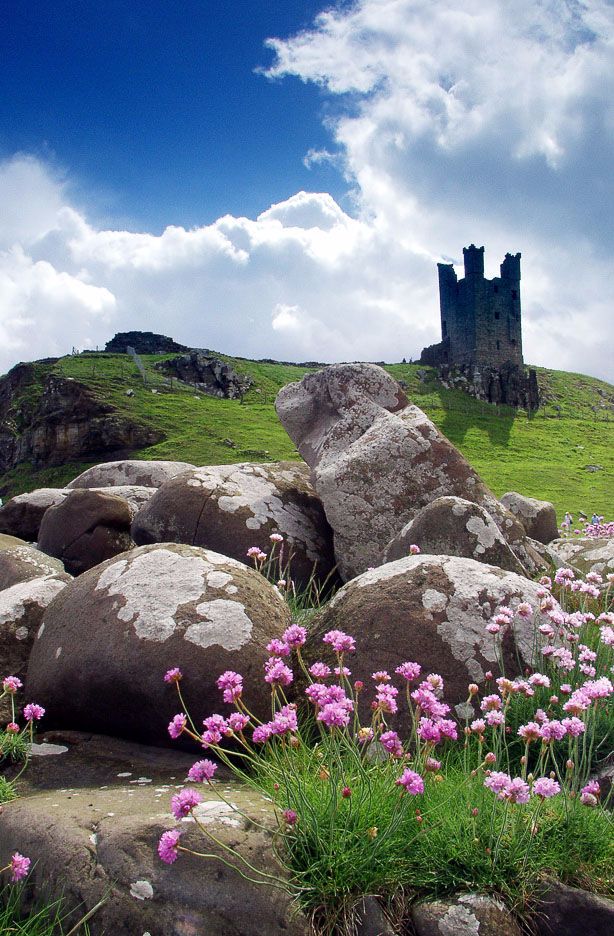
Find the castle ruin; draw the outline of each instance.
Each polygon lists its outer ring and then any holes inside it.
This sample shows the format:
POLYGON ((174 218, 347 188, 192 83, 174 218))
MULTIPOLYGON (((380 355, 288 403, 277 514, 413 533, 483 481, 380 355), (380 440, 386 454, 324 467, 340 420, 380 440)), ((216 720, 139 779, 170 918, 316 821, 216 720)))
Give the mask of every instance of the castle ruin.
POLYGON ((442 341, 422 350, 420 364, 438 367, 443 378, 452 377, 452 383, 465 382, 469 391, 480 398, 493 402, 535 410, 539 404, 536 371, 525 372, 522 350, 520 285, 520 252, 514 255, 507 253, 500 267, 500 276, 489 280, 484 277, 484 247, 471 246, 463 248, 465 276, 459 280, 452 264, 439 263, 438 268, 442 341))

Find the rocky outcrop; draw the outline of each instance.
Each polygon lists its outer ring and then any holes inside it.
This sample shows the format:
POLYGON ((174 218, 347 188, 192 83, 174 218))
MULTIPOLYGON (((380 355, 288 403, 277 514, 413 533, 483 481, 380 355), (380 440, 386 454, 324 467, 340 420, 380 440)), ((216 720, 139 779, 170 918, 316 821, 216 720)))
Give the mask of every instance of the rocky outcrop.
MULTIPOLYGON (((468 683, 484 685, 487 671, 498 672, 496 644, 484 627, 500 606, 516 607, 522 601, 539 608, 538 585, 522 576, 466 558, 426 555, 415 555, 383 565, 359 576, 345 585, 319 614, 310 633, 309 650, 310 655, 322 653, 321 637, 329 630, 342 630, 355 637, 357 653, 349 664, 353 677, 371 683, 371 672, 384 670, 391 673, 404 661, 415 661, 421 665, 424 673, 437 672, 444 678, 444 697, 449 704, 465 706, 468 683)), ((502 644, 506 672, 517 672, 519 665, 531 665, 535 651, 535 621, 516 617, 502 644)), ((363 715, 369 720, 371 698, 365 698, 363 715)), ((537 625, 547 623, 548 617, 539 615, 537 625)), ((406 712, 401 712, 399 725, 405 725, 406 712)))
POLYGON ((194 465, 180 461, 134 460, 126 460, 105 462, 91 467, 79 475, 67 485, 67 489, 84 488, 99 488, 121 486, 135 486, 151 488, 158 488, 167 481, 184 472, 194 469, 194 465))
POLYGON ((60 465, 73 460, 89 460, 111 453, 125 453, 163 440, 163 433, 121 416, 112 405, 101 401, 85 386, 76 380, 42 372, 36 365, 19 365, 0 380, 0 472, 6 472, 23 461, 31 461, 35 468, 60 465))
MULTIPOLYGON (((540 406, 540 395, 536 372, 533 368, 528 370, 517 364, 508 361, 500 366, 491 366, 479 364, 456 365, 452 366, 444 364, 439 367, 439 378, 444 388, 462 390, 480 400, 495 404, 500 404, 535 412, 540 406)), ((431 363, 424 359, 424 351, 421 363, 431 363)))
POLYGON ((523 575, 523 567, 504 538, 491 516, 479 505, 457 497, 441 497, 428 504, 391 542, 385 550, 385 561, 389 562, 408 556, 411 544, 418 546, 422 554, 448 555, 469 558, 523 575))
POLYGON ((522 936, 522 930, 512 912, 499 900, 491 896, 474 893, 468 893, 445 899, 415 904, 412 908, 411 917, 416 936, 522 936))
POLYGON ((320 501, 311 485, 307 466, 292 461, 265 465, 243 464, 202 467, 180 475, 164 484, 137 514, 132 525, 132 536, 136 543, 177 542, 208 548, 245 563, 251 563, 246 551, 255 545, 269 555, 272 547, 271 534, 281 534, 284 538, 281 568, 276 565, 277 578, 291 578, 300 589, 305 587, 313 575, 320 583, 330 574, 334 564, 331 532, 320 501))
POLYGON ((572 537, 574 538, 560 538, 553 541, 548 545, 552 560, 558 567, 569 565, 576 569, 583 575, 592 571, 605 575, 614 572, 614 538, 572 537))
POLYGON ((164 672, 176 665, 185 673, 184 696, 196 720, 225 708, 215 681, 226 669, 243 673, 255 714, 266 717, 270 710, 270 690, 262 675, 267 643, 273 638, 279 638, 290 622, 289 608, 274 587, 255 571, 220 554, 188 546, 169 543, 138 548, 98 565, 69 584, 47 610, 29 659, 26 693, 48 709, 47 725, 95 731, 164 745, 170 743, 166 726, 179 708, 174 688, 163 683, 164 672))
POLYGON ((156 354, 179 353, 190 351, 189 347, 179 344, 171 338, 150 332, 133 331, 118 333, 105 345, 105 353, 126 354, 129 347, 137 354, 156 354))
MULTIPOLYGON (((15 850, 35 858, 24 895, 27 909, 63 897, 64 933, 100 902, 101 906, 87 923, 91 936, 205 936, 309 936, 310 926, 280 889, 253 883, 214 858, 203 858, 183 852, 171 868, 159 859, 156 848, 162 832, 177 826, 170 812, 170 796, 184 786, 187 771, 195 759, 177 751, 161 750, 109 738, 65 732, 49 734, 42 745, 36 745, 25 776, 20 782, 20 799, 5 805, 0 826, 0 861, 6 866, 15 850)), ((279 879, 283 873, 274 856, 273 838, 277 823, 270 802, 234 780, 222 767, 218 771, 227 805, 208 784, 198 788, 205 801, 198 808, 199 819, 222 845, 207 840, 191 819, 181 821, 182 845, 224 857, 223 846, 231 846, 254 867, 279 879)))
POLYGON ((168 360, 160 362, 154 366, 165 374, 193 386, 206 394, 220 398, 235 399, 241 399, 246 391, 253 385, 253 381, 250 377, 238 374, 230 365, 215 357, 205 352, 193 350, 187 354, 168 360))
POLYGON ((546 545, 558 537, 559 533, 555 509, 552 503, 524 496, 516 492, 508 492, 501 497, 501 503, 516 516, 523 526, 528 536, 546 545))
POLYGON ((372 364, 334 365, 282 388, 275 403, 280 420, 313 472, 314 485, 335 535, 335 554, 342 577, 346 580, 382 562, 388 542, 427 505, 440 496, 458 496, 481 505, 491 516, 527 571, 534 571, 542 561, 524 546, 525 533, 521 525, 499 502, 458 450, 446 439, 420 409, 410 403, 398 383, 382 369, 372 364))

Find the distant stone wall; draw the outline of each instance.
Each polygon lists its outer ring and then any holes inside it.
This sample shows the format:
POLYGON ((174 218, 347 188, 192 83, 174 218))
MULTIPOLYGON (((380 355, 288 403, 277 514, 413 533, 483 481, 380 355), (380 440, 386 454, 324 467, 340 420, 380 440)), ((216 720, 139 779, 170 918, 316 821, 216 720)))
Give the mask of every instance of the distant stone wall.
POLYGON ((509 362, 499 367, 494 367, 472 364, 461 366, 442 365, 439 369, 439 376, 442 383, 446 388, 460 389, 479 399, 496 404, 501 404, 533 411, 539 409, 540 401, 536 371, 509 362))

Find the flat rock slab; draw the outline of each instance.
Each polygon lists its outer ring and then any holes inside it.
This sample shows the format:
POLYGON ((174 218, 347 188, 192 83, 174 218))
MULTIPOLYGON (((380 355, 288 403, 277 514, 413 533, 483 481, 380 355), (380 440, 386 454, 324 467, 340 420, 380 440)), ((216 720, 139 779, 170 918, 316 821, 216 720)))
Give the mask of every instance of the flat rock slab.
POLYGON ((169 479, 196 466, 189 463, 171 461, 141 460, 134 459, 108 462, 93 466, 85 471, 67 485, 68 488, 90 488, 114 486, 133 485, 158 488, 169 479))
MULTIPOLYGON (((183 844, 201 851, 220 853, 220 847, 207 840, 190 818, 177 823, 170 812, 170 797, 183 787, 186 773, 194 759, 178 752, 162 751, 98 736, 67 732, 50 734, 42 740, 68 750, 54 756, 34 757, 20 785, 21 798, 5 805, 0 826, 0 861, 7 863, 15 849, 31 858, 34 866, 27 891, 30 900, 47 900, 64 895, 71 924, 105 897, 105 902, 89 922, 91 936, 142 936, 264 936, 306 936, 308 929, 301 916, 293 916, 290 902, 281 890, 250 883, 215 859, 205 859, 182 853, 172 867, 161 862, 156 851, 161 832, 179 825, 183 844)), ((199 787, 205 802, 198 808, 202 823, 222 842, 233 847, 257 868, 280 877, 281 871, 271 852, 271 831, 276 827, 270 804, 248 788, 236 783, 221 771, 216 787, 230 806, 210 787, 199 787), (266 826, 265 830, 255 826, 251 819, 266 826)))

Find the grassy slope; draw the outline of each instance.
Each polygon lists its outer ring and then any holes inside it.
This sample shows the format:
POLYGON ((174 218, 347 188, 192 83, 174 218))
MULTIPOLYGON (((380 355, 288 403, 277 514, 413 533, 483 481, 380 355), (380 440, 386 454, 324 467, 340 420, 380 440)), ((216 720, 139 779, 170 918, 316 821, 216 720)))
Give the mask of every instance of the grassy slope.
MULTIPOLYGON (((529 418, 525 412, 492 407, 455 390, 446 390, 437 382, 432 371, 409 363, 386 366, 393 377, 406 381, 410 398, 422 408, 470 461, 498 496, 510 490, 553 501, 560 517, 566 509, 591 514, 594 510, 611 518, 614 465, 614 386, 581 375, 538 369, 538 378, 548 401, 545 407, 529 418), (600 464, 604 469, 593 473, 585 470, 587 464, 600 464)), ((201 464, 214 464, 299 458, 297 451, 278 421, 272 405, 277 392, 287 382, 303 377, 307 369, 293 365, 265 364, 225 357, 238 371, 250 374, 256 383, 243 402, 209 398, 161 375, 152 366, 165 356, 143 357, 148 375, 146 387, 130 357, 92 353, 61 359, 53 368, 54 372, 81 380, 131 418, 163 429, 167 440, 134 454, 139 458, 176 459, 201 464), (125 396, 128 388, 134 389, 134 397, 125 396)), ((12 494, 44 485, 62 485, 87 465, 73 465, 34 472, 29 465, 20 466, 1 480, 12 494)))

